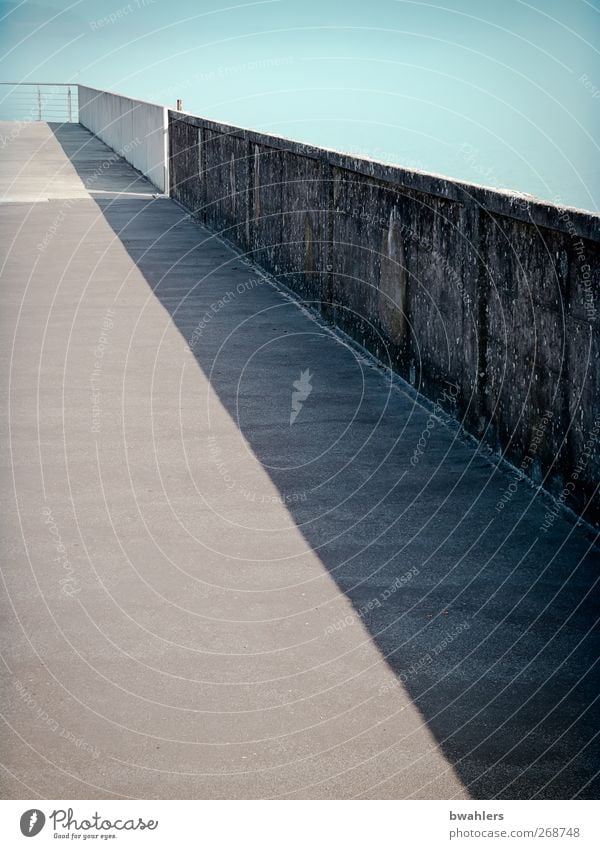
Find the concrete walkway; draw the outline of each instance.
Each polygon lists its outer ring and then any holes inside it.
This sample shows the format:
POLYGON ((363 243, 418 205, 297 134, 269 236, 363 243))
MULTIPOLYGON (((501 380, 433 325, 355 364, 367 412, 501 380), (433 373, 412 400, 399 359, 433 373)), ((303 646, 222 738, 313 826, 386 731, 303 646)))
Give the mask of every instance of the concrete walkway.
POLYGON ((153 197, 154 189, 81 127, 23 126, 4 148, 0 179, 2 354, 3 445, 2 738, 2 795, 9 798, 231 797, 508 798, 595 796, 600 762, 596 733, 598 632, 593 594, 599 564, 587 534, 559 516, 546 534, 540 530, 548 504, 522 481, 500 512, 495 508, 513 479, 420 404, 413 394, 319 324, 169 200, 153 197))

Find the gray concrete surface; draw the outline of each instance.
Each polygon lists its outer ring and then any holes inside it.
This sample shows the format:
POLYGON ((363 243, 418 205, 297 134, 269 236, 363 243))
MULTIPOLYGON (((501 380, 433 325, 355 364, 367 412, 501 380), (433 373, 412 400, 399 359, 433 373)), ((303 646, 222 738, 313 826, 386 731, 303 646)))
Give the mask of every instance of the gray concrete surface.
POLYGON ((7 798, 313 798, 563 798, 597 796, 597 566, 589 535, 560 515, 542 532, 548 502, 526 483, 493 466, 487 455, 421 404, 417 397, 276 289, 169 199, 153 199, 151 187, 81 128, 30 125, 12 140, 1 172, 2 446, 2 793, 7 798), (100 167, 102 181, 85 186, 100 167))

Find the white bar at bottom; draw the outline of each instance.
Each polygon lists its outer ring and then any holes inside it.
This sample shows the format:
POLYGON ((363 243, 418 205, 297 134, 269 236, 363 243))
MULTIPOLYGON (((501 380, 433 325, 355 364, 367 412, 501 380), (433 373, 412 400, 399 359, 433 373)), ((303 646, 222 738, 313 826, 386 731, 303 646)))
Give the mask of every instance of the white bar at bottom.
POLYGON ((209 847, 217 849, 308 849, 327 847, 349 849, 370 849, 374 847, 418 847, 422 849, 445 847, 522 847, 544 847, 548 849, 596 849, 599 845, 600 805, 594 801, 339 801, 194 801, 142 800, 20 801, 0 801, 0 847, 82 845, 129 847, 209 847))

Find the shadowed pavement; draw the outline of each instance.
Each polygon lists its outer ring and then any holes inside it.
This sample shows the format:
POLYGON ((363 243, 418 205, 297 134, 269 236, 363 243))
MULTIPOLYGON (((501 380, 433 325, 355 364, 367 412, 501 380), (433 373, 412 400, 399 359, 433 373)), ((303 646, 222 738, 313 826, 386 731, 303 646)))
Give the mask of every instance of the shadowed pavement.
POLYGON ((4 795, 8 797, 291 798, 564 798, 597 796, 597 559, 588 534, 560 516, 546 534, 540 530, 548 502, 523 480, 500 513, 495 508, 513 479, 406 387, 321 323, 193 220, 81 127, 32 124, 12 141, 0 177, 5 201, 1 203, 4 427, 3 478, 5 559, 2 610, 4 795))

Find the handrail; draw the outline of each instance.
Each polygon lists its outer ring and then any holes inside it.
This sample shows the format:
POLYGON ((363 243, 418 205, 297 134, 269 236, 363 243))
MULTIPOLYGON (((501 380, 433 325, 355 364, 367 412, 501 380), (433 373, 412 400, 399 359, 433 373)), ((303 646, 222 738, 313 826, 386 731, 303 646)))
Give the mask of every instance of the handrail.
POLYGON ((14 86, 13 90, 7 92, 0 99, 0 108, 13 106, 13 112, 22 113, 28 109, 25 115, 21 114, 11 120, 43 121, 49 118, 52 122, 71 123, 78 121, 76 98, 78 103, 78 83, 53 83, 31 82, 27 81, 19 83, 7 82, 0 82, 0 86, 14 86), (49 88, 54 91, 48 92, 49 88), (27 90, 22 89, 26 86, 27 90))

